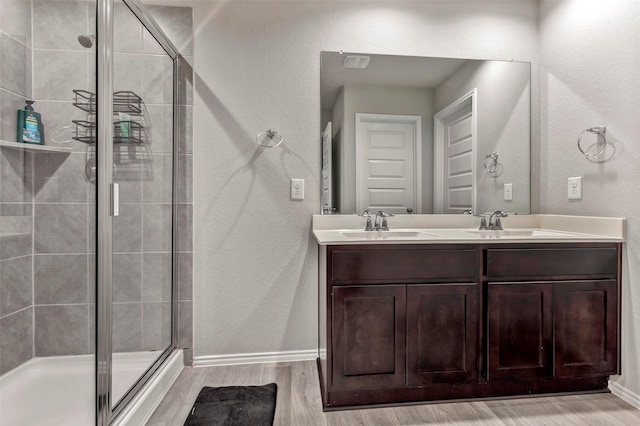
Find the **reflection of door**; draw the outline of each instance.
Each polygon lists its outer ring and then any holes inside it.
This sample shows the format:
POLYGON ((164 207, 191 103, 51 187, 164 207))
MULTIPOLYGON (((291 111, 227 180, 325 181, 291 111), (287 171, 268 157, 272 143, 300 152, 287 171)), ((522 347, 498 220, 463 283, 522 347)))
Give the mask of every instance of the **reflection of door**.
POLYGON ((321 177, 322 181, 321 200, 321 208, 324 213, 325 209, 330 213, 332 206, 332 181, 331 182, 332 174, 332 123, 328 122, 322 135, 322 173, 321 177))
POLYGON ((434 178, 435 186, 434 190, 435 198, 434 203, 435 213, 459 213, 467 209, 474 209, 475 203, 475 127, 475 103, 476 99, 474 90, 453 103, 435 115, 434 162, 434 178))
POLYGON ((366 208, 374 211, 383 210, 389 213, 406 213, 410 207, 416 213, 421 213, 421 167, 419 162, 421 149, 421 116, 369 114, 356 113, 356 208, 359 213, 366 208))

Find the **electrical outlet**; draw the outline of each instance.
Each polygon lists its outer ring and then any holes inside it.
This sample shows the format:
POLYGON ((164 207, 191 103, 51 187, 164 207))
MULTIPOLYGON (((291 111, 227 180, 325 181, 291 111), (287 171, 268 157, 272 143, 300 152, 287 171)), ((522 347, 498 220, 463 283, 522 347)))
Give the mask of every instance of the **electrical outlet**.
POLYGON ((304 200, 304 179, 291 179, 290 190, 290 199, 293 200, 304 200))
POLYGON ((511 183, 506 183, 508 184, 504 184, 504 200, 507 201, 512 201, 513 199, 513 184, 511 183))
POLYGON ((568 200, 578 200, 582 199, 582 177, 569 177, 568 180, 568 200))

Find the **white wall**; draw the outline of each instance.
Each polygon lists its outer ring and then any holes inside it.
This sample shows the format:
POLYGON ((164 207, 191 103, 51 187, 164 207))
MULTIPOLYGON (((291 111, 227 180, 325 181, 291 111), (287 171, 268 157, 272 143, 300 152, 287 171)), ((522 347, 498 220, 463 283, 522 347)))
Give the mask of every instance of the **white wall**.
POLYGON ((564 0, 566 1, 541 1, 540 32, 541 67, 540 72, 540 210, 545 213, 627 217, 627 241, 623 262, 622 311, 622 376, 617 381, 633 393, 640 403, 640 258, 640 85, 640 2, 636 0, 564 0), (589 161, 577 150, 576 143, 579 133, 588 128, 603 124, 607 125, 607 139, 610 145, 602 162, 589 161), (583 199, 579 201, 567 201, 567 177, 583 176, 583 199))
POLYGON ((475 165, 477 202, 473 209, 477 212, 485 212, 499 210, 526 214, 530 213, 530 175, 529 171, 531 99, 530 92, 530 65, 523 62, 469 61, 435 89, 435 112, 440 111, 474 89, 477 89, 477 135, 476 160, 475 165), (486 173, 484 167, 485 155, 498 152, 502 173, 497 177, 492 177, 486 173), (504 201, 504 186, 507 182, 513 185, 513 201, 504 201))
POLYGON ((194 310, 195 356, 317 349, 317 248, 310 231, 311 215, 319 211, 320 116, 319 79, 321 50, 428 56, 510 59, 537 62, 537 5, 535 1, 469 1, 385 2, 194 2, 195 44, 194 155, 194 310), (282 147, 260 151, 254 143, 256 133, 272 128, 285 135, 282 147), (289 178, 306 179, 306 199, 302 202, 289 201, 289 178))

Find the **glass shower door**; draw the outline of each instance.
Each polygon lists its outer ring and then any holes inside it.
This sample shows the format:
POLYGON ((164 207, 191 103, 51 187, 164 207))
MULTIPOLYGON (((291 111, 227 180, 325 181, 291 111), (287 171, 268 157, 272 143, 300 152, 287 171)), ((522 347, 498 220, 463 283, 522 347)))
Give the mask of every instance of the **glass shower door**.
POLYGON ((95 134, 78 132, 77 124, 94 124, 90 104, 77 104, 74 94, 79 92, 92 95, 93 106, 97 89, 95 40, 97 1, 48 0, 28 1, 0 1, 0 216, 0 425, 94 424, 95 420, 95 321, 96 303, 95 248, 96 186, 86 174, 88 167, 87 152, 95 142, 95 134), (24 110, 27 101, 35 101, 34 107, 43 125, 39 132, 39 144, 23 143, 22 124, 17 123, 17 111, 24 110))
POLYGON ((111 399, 113 407, 128 399, 128 393, 171 347, 172 341, 172 246, 173 202, 173 72, 173 61, 124 1, 116 1, 114 5, 113 92, 113 180, 118 210, 112 221, 112 392, 111 399))

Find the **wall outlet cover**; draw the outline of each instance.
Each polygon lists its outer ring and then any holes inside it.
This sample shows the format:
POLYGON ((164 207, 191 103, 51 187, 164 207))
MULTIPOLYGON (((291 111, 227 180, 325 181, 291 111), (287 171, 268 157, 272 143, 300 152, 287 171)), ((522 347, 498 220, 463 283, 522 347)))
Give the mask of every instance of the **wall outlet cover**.
POLYGON ((568 180, 568 200, 582 200, 582 177, 569 177, 568 180))
POLYGON ((291 179, 290 188, 290 199, 293 200, 304 200, 304 179, 291 179))

